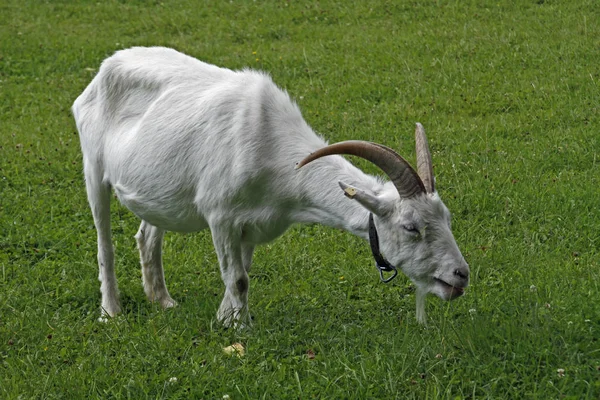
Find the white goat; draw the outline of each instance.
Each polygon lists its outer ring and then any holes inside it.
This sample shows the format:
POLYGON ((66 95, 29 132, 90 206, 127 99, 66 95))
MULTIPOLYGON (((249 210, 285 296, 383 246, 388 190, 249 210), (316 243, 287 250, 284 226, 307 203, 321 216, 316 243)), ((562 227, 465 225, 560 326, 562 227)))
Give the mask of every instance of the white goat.
POLYGON ((457 246, 450 229, 450 214, 434 189, 431 160, 422 126, 417 124, 418 175, 401 157, 385 146, 361 141, 344 142, 328 146, 305 122, 296 104, 263 73, 250 70, 233 71, 207 64, 171 49, 154 47, 123 50, 106 59, 94 79, 74 103, 73 112, 80 136, 88 198, 97 231, 99 274, 102 297, 102 319, 120 312, 110 228, 110 201, 112 187, 121 203, 143 220, 136 237, 140 254, 144 289, 148 299, 169 308, 176 304, 167 291, 162 264, 161 248, 164 231, 194 232, 210 228, 226 291, 216 316, 226 325, 243 323, 247 316, 249 279, 248 275, 255 246, 275 239, 294 223, 318 223, 346 230, 370 241, 381 271, 399 268, 416 284, 417 320, 425 322, 425 294, 432 293, 447 301, 461 296, 468 284, 469 268, 457 246), (301 165, 331 154, 351 154, 367 159, 380 167, 392 180, 386 183, 366 174, 338 155, 321 159, 300 170, 301 165))

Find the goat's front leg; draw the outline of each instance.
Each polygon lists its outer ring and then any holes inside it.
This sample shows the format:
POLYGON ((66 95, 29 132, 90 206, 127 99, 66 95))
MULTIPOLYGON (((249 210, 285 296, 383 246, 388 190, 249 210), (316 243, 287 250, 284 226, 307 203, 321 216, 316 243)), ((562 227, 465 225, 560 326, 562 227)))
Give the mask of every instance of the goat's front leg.
POLYGON ((174 307, 177 303, 172 299, 168 292, 165 282, 162 261, 162 243, 164 234, 163 230, 150 224, 143 220, 139 229, 135 236, 140 254, 144 290, 148 299, 152 302, 157 302, 164 308, 174 307))
POLYGON ((417 286, 416 293, 416 318, 419 323, 425 326, 427 321, 426 312, 426 301, 427 291, 424 289, 417 286))
POLYGON ((249 321, 248 312, 248 299, 249 279, 244 260, 249 268, 249 248, 243 249, 241 242, 241 234, 235 234, 233 229, 224 229, 220 227, 215 228, 211 227, 214 245, 219 260, 222 278, 225 285, 225 292, 224 297, 217 313, 217 318, 227 327, 242 327, 249 321))
POLYGON ((249 272, 252 264, 252 259, 255 247, 255 246, 251 244, 243 243, 242 246, 242 259, 244 268, 247 273, 249 272))

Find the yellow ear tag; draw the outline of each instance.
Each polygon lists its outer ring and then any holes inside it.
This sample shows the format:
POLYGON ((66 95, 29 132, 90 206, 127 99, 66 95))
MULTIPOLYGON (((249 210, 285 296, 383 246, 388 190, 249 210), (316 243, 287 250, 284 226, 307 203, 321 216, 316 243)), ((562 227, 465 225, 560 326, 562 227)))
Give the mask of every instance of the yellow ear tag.
POLYGON ((357 193, 357 190, 354 188, 349 187, 345 189, 344 190, 344 194, 348 197, 352 199, 357 193))

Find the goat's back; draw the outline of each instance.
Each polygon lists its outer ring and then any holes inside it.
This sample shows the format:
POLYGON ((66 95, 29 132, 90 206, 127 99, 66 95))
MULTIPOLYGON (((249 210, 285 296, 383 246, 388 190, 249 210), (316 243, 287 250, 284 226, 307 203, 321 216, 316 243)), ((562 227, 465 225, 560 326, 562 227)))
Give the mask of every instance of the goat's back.
POLYGON ((104 61, 97 75, 72 106, 80 136, 85 165, 97 165, 102 171, 104 180, 113 186, 121 202, 141 218, 169 230, 197 230, 204 227, 210 213, 235 210, 241 215, 246 209, 256 213, 256 207, 274 210, 290 199, 285 197, 294 181, 293 172, 294 161, 325 144, 304 122, 299 110, 286 93, 278 88, 267 75, 256 71, 234 71, 214 66, 167 48, 134 48, 118 52, 104 61))

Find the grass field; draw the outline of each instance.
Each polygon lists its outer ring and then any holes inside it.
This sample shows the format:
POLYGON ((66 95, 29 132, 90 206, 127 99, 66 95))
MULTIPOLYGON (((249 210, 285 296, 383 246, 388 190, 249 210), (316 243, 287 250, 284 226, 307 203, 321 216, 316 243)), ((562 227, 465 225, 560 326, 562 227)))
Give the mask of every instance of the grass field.
POLYGON ((49 1, 3 0, 0 4, 0 399, 166 398, 387 398, 600 399, 600 159, 600 8, 596 0, 560 1, 329 1, 310 2, 258 1, 49 1), (134 238, 139 221, 113 201, 112 225, 124 315, 106 324, 98 322, 100 298, 96 259, 96 235, 85 195, 79 141, 69 107, 93 77, 101 61, 116 50, 136 45, 165 45, 212 63, 231 68, 253 67, 268 71, 298 102, 308 123, 331 142, 347 139, 373 140, 395 148, 414 161, 414 122, 421 121, 429 135, 439 192, 453 214, 453 232, 473 272, 468 294, 451 304, 429 298, 427 328, 416 324, 413 286, 404 276, 387 285, 380 283, 366 243, 348 234, 319 226, 294 227, 278 240, 257 250, 251 275, 250 308, 255 318, 252 330, 223 330, 214 318, 223 290, 209 232, 187 235, 167 234, 164 246, 167 286, 180 307, 164 311, 145 301, 134 238), (248 352, 242 357, 223 355, 222 347, 241 341, 248 352))

